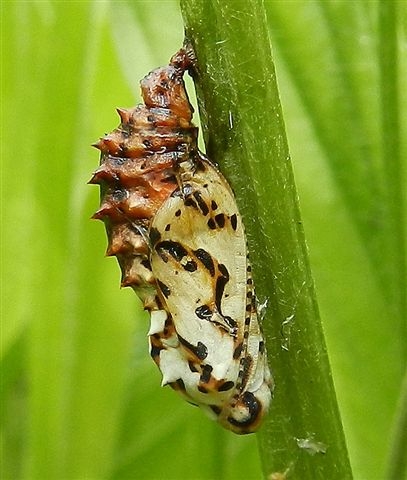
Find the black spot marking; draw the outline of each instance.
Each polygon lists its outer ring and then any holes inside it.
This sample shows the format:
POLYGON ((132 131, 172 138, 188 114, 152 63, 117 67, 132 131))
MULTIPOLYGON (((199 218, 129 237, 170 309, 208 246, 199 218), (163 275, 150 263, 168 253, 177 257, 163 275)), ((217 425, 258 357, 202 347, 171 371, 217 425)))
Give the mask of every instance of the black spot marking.
POLYGON ((234 214, 230 217, 231 225, 234 231, 236 231, 237 227, 237 216, 238 215, 234 214))
POLYGON ((180 378, 176 380, 174 387, 176 390, 180 390, 185 392, 186 390, 185 384, 184 381, 180 378))
POLYGON ((177 182, 175 175, 170 175, 161 179, 161 183, 169 183, 176 184, 177 182))
POLYGON ((217 307, 219 312, 221 312, 221 304, 222 298, 224 291, 225 286, 228 281, 228 279, 222 276, 219 276, 216 281, 215 292, 215 303, 217 307))
POLYGON ((246 310, 247 312, 251 312, 252 310, 252 305, 251 303, 246 305, 246 310))
POLYGON ((191 361, 188 361, 188 364, 190 371, 194 373, 199 371, 195 365, 195 363, 191 361))
POLYGON ((209 406, 213 412, 217 415, 219 415, 221 412, 222 411, 220 407, 216 405, 209 405, 209 406))
POLYGON ((160 256, 162 252, 166 252, 173 257, 176 261, 180 262, 188 253, 187 251, 180 243, 169 240, 167 241, 163 241, 156 245, 155 249, 160 256))
POLYGON ((265 351, 265 346, 264 341, 260 341, 259 344, 259 353, 263 354, 265 351))
POLYGON ((148 259, 144 259, 140 262, 142 266, 143 266, 147 269, 151 271, 151 265, 149 260, 148 259))
POLYGON ((248 265, 246 270, 248 271, 246 272, 251 272, 252 270, 251 265, 248 265))
POLYGON ((247 285, 252 285, 253 284, 253 280, 250 278, 248 278, 247 281, 247 285))
POLYGON ((223 228, 225 225, 225 215, 222 213, 215 215, 215 220, 217 224, 220 228, 223 228))
MULTIPOLYGON (((229 280, 229 274, 228 270, 223 263, 219 263, 218 266, 220 275, 217 277, 215 287, 215 304, 220 314, 222 315, 222 299, 225 287, 229 280)), ((226 322, 230 321, 236 324, 234 320, 229 317, 224 317, 226 322)))
POLYGON ((201 305, 195 309, 195 313, 197 316, 199 318, 203 320, 210 320, 212 316, 213 312, 212 311, 208 305, 201 305))
POLYGON ((247 409, 248 413, 247 417, 241 421, 229 416, 228 420, 232 425, 240 427, 245 427, 249 426, 255 422, 258 416, 261 411, 261 406, 256 398, 252 392, 244 392, 240 400, 247 409))
POLYGON ((250 299, 252 296, 252 292, 251 290, 247 291, 246 296, 246 297, 250 299))
POLYGON ((229 280, 229 273, 226 267, 222 264, 218 264, 219 271, 221 275, 217 277, 216 281, 215 290, 215 303, 217 307, 220 314, 222 310, 221 306, 221 302, 224 291, 224 289, 226 285, 229 280))
POLYGON ((208 227, 212 230, 216 229, 216 224, 213 218, 210 218, 207 223, 208 227))
POLYGON ((218 207, 217 202, 216 204, 215 200, 212 200, 211 203, 211 208, 212 210, 216 210, 218 207))
POLYGON ((248 339, 249 335, 249 331, 245 331, 244 334, 244 339, 248 339))
POLYGON ((233 355, 233 359, 238 359, 241 355, 244 347, 242 342, 235 348, 233 355))
POLYGON ((178 217, 181 215, 181 210, 179 209, 175 212, 175 216, 178 217))
POLYGON ((167 224, 165 228, 166 233, 167 232, 170 231, 171 225, 169 224, 167 224))
POLYGON ((223 316, 224 319, 227 325, 233 329, 231 330, 235 330, 237 326, 237 322, 229 316, 223 316))
POLYGON ((161 291, 166 298, 167 298, 170 296, 171 292, 170 288, 161 281, 158 279, 157 278, 157 283, 161 291))
POLYGON ((202 373, 200 377, 200 382, 204 383, 208 383, 209 382, 211 378, 211 374, 213 370, 213 368, 211 365, 207 364, 208 365, 204 365, 202 373))
POLYGON ((198 359, 203 360, 207 357, 208 353, 208 350, 206 346, 202 342, 198 342, 196 347, 193 345, 186 340, 178 334, 178 338, 181 344, 189 350, 194 354, 195 354, 198 359))
POLYGON ((218 388, 218 392, 227 391, 233 388, 234 386, 235 385, 233 381, 228 381, 224 383, 218 388))
POLYGON ((192 207, 198 210, 198 206, 194 200, 190 197, 187 197, 184 201, 184 205, 187 207, 192 207))
POLYGON ((159 347, 159 346, 152 345, 150 350, 150 354, 153 359, 157 357, 159 357, 161 350, 163 350, 163 347, 159 347))
POLYGON ((215 275, 215 268, 213 260, 211 256, 208 252, 203 249, 198 249, 193 252, 196 257, 205 267, 209 272, 212 277, 215 275))
POLYGON ((219 267, 219 271, 223 274, 222 275, 229 280, 229 273, 225 265, 223 264, 219 264, 218 269, 219 267))
POLYGON ((196 171, 200 171, 204 172, 206 171, 206 167, 204 163, 198 158, 196 158, 196 162, 195 167, 196 165, 196 171))
POLYGON ((195 261, 194 260, 190 260, 184 265, 183 266, 184 270, 191 272, 193 272, 197 270, 197 265, 195 261))
POLYGON ((199 191, 195 191, 193 194, 193 195, 196 200, 203 215, 205 216, 209 213, 209 209, 206 203, 202 197, 199 191))
POLYGON ((246 317, 245 320, 245 324, 246 326, 250 325, 251 321, 251 317, 246 317))
POLYGON ((150 230, 149 236, 151 244, 154 245, 160 240, 161 236, 159 230, 153 227, 150 230))

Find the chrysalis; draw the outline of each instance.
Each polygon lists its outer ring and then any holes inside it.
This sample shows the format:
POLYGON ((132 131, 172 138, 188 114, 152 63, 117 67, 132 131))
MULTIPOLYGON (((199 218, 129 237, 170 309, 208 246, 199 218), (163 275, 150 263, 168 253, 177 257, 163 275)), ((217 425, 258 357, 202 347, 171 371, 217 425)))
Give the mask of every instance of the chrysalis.
POLYGON ((194 68, 190 50, 182 49, 172 57, 169 65, 154 70, 140 82, 144 104, 128 110, 118 109, 121 121, 118 128, 104 137, 95 145, 101 152, 101 162, 90 182, 101 186, 101 206, 93 217, 104 221, 109 239, 107 254, 116 256, 122 271, 122 285, 132 287, 150 313, 151 321, 149 332, 150 354, 162 373, 162 383, 178 391, 187 401, 200 407, 224 427, 240 434, 255 432, 267 411, 271 399, 273 384, 267 364, 265 345, 257 312, 257 303, 243 224, 230 186, 212 162, 199 151, 197 145, 197 129, 191 122, 193 110, 189 102, 183 79, 184 71, 194 68))

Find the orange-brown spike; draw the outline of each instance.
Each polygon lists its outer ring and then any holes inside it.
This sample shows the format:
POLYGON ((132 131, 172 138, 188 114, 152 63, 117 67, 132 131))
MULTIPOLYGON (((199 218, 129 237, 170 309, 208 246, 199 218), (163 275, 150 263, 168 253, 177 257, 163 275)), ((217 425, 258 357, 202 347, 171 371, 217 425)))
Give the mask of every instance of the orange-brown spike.
POLYGON ((121 121, 123 124, 127 124, 130 122, 131 114, 132 110, 128 109, 121 108, 117 108, 116 110, 120 117, 121 121))
POLYGON ((103 141, 101 140, 103 139, 99 139, 98 141, 90 145, 93 147, 99 150, 102 150, 104 145, 103 141))
POLYGON ((139 279, 137 278, 133 275, 126 275, 122 277, 120 286, 122 287, 120 288, 130 287, 136 284, 137 283, 140 283, 139 279))
POLYGON ((91 218, 92 219, 100 220, 104 220, 105 217, 109 217, 111 218, 117 215, 117 208, 116 208, 112 205, 105 203, 99 208, 91 218))
POLYGON ((105 164, 102 164, 93 174, 92 178, 88 181, 88 184, 100 184, 104 181, 111 182, 117 181, 118 179, 117 173, 115 172, 105 164))
POLYGON ((91 178, 87 183, 90 184, 100 184, 100 182, 96 171, 91 178))
POLYGON ((105 254, 107 256, 115 256, 118 254, 123 254, 127 252, 128 253, 131 248, 130 246, 125 244, 122 237, 117 236, 112 236, 105 254))
POLYGON ((107 152, 112 155, 116 155, 120 152, 121 148, 121 146, 117 141, 116 139, 112 138, 108 135, 102 139, 103 147, 102 146, 102 151, 107 152))
POLYGON ((102 182, 106 177, 106 173, 104 169, 102 170, 99 169, 94 172, 92 177, 91 178, 88 182, 88 184, 101 184, 102 182))

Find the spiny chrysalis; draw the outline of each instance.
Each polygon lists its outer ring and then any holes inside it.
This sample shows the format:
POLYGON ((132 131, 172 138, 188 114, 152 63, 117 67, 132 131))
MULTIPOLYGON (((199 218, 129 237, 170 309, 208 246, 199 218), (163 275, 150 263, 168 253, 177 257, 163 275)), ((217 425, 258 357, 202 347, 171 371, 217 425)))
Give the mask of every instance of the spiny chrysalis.
POLYGON ((199 406, 224 427, 240 434, 251 433, 258 429, 270 403, 273 383, 267 364, 265 345, 257 312, 257 303, 243 224, 231 188, 213 163, 197 149, 197 129, 191 122, 193 110, 189 102, 183 79, 184 72, 194 68, 190 49, 182 49, 172 57, 168 66, 154 70, 140 82, 144 104, 131 109, 118 109, 121 121, 119 127, 99 140, 95 145, 101 152, 101 162, 89 183, 101 185, 101 206, 93 217, 104 221, 108 237, 107 255, 116 255, 122 271, 122 285, 132 287, 150 313, 151 321, 149 332, 150 354, 162 373, 162 385, 169 385, 191 403, 199 406))

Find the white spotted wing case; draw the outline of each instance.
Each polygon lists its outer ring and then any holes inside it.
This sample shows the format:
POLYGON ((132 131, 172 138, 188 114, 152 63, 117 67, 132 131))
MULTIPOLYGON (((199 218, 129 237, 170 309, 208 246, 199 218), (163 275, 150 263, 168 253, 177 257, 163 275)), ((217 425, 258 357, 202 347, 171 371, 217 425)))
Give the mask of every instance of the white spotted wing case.
POLYGON ((172 57, 168 66, 154 70, 141 81, 144 104, 128 110, 118 109, 121 120, 120 126, 94 145, 101 150, 101 162, 90 182, 101 185, 101 206, 93 217, 104 220, 109 240, 107 255, 116 255, 122 271, 122 286, 131 286, 142 300, 151 317, 149 333, 150 353, 162 373, 164 385, 169 385, 192 403, 200 407, 224 427, 238 434, 250 433, 257 430, 268 409, 272 394, 273 382, 268 368, 266 350, 257 313, 257 303, 250 266, 244 229, 234 196, 226 180, 212 163, 198 151, 197 130, 191 122, 193 110, 186 93, 183 78, 185 71, 194 68, 190 50, 182 49, 172 57))

